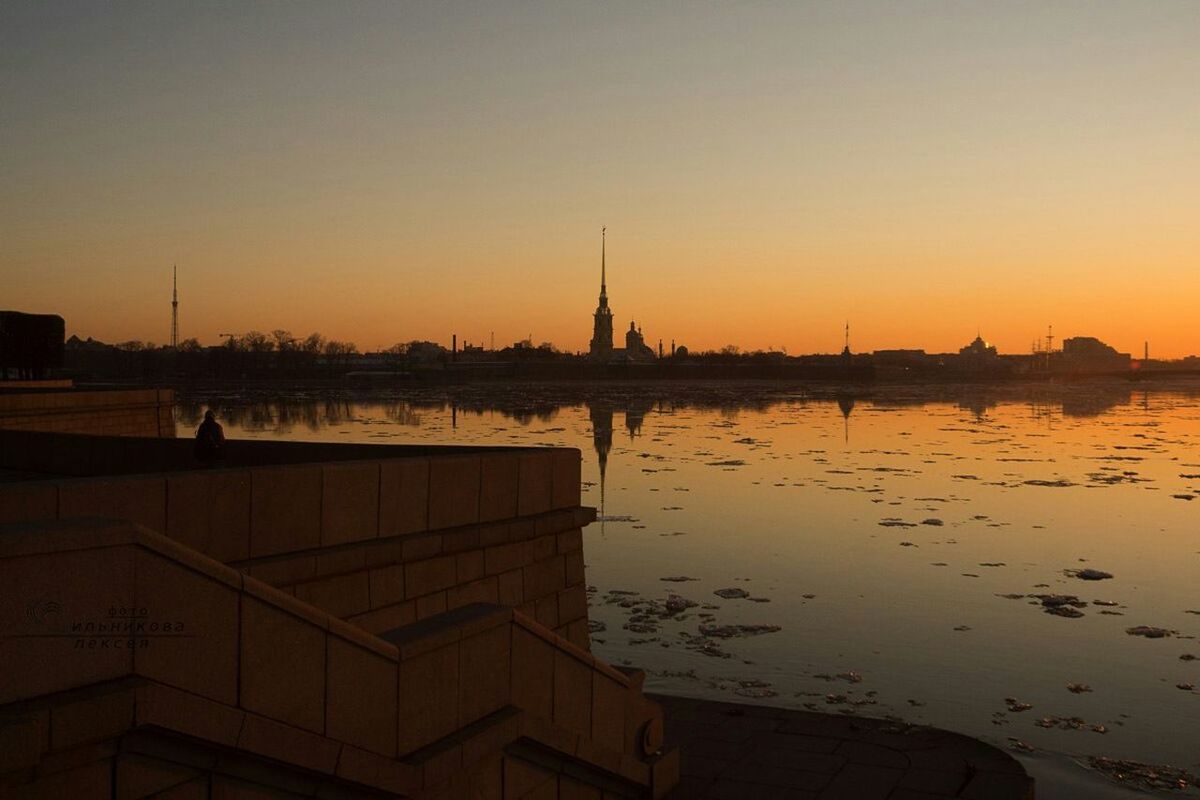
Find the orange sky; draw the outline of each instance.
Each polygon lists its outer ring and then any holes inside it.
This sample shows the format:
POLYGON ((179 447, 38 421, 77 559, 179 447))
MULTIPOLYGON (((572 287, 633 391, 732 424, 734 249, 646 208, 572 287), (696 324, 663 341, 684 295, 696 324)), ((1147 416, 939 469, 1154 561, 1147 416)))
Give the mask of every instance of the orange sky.
POLYGON ((849 318, 854 350, 896 347, 954 350, 980 332, 1006 352, 1023 352, 1052 323, 1057 336, 1096 335, 1122 350, 1168 357, 1200 352, 1195 308, 1200 297, 1200 5, 1189 3, 847 3, 811 5, 462 5, 334 7, 303 3, 166 10, 154 4, 10 5, 0 11, 0 307, 62 313, 69 332, 110 341, 168 339, 171 263, 180 267, 181 335, 216 344, 219 333, 282 328, 353 340, 364 350, 413 339, 510 342, 528 335, 570 349, 586 348, 598 287, 599 227, 609 226, 609 294, 620 330, 636 318, 651 343, 673 339, 694 349, 786 347, 791 352, 836 351, 849 318))

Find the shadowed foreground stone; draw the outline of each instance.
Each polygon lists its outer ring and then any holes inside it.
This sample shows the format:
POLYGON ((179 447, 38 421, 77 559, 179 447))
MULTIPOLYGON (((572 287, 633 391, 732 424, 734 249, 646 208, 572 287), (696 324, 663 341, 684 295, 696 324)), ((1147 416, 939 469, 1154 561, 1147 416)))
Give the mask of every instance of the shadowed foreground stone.
POLYGON ((228 441, 227 457, 218 467, 197 465, 188 440, 0 430, 0 695, 0 797, 257 800, 294 798, 432 800, 569 798, 660 800, 678 781, 678 753, 662 750, 662 711, 643 696, 641 672, 615 669, 590 654, 582 529, 596 514, 581 504, 578 449, 336 446, 228 441))
POLYGON ((665 712, 666 747, 681 749, 681 781, 668 799, 786 798, 790 800, 941 800, 948 797, 969 800, 1033 800, 1035 784, 1017 761, 1004 752, 972 738, 945 731, 878 720, 659 695, 652 696, 665 712))
POLYGON ((125 799, 183 797, 257 800, 308 797, 349 800, 438 800, 556 798, 660 800, 678 780, 678 754, 662 750, 662 711, 642 694, 642 673, 615 669, 518 610, 492 603, 473 603, 375 634, 139 525, 120 520, 82 519, 0 525, 0 618, 12 621, 0 643, 0 797, 125 799), (164 791, 187 784, 184 794, 164 791))
POLYGON ((0 466, 22 477, 0 484, 0 748, 0 798, 326 798, 662 800, 678 784, 682 746, 686 778, 671 796, 1008 800, 1032 797, 1032 782, 1008 755, 966 737, 875 721, 665 697, 670 739, 664 742, 663 708, 642 694, 643 673, 616 669, 591 655, 581 531, 596 515, 580 504, 579 451, 547 448, 504 450, 230 442, 223 467, 197 470, 187 440, 0 431, 0 466))

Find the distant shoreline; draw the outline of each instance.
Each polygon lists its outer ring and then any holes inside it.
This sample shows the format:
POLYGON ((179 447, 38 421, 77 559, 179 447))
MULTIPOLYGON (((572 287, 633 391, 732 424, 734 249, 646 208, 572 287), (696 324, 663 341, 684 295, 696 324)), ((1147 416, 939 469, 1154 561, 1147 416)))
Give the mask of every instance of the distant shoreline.
POLYGON ((710 384, 726 386, 747 385, 819 389, 823 392, 842 389, 858 394, 891 388, 952 387, 1031 387, 1110 386, 1167 388, 1173 386, 1200 388, 1200 373, 1160 371, 1117 374, 1106 373, 1003 376, 959 375, 846 375, 760 374, 755 371, 706 370, 685 375, 660 375, 631 373, 619 375, 546 375, 540 374, 490 375, 418 373, 410 374, 362 373, 333 378, 277 377, 207 377, 163 376, 150 379, 77 380, 77 387, 126 386, 172 388, 184 391, 229 389, 326 390, 421 389, 541 385, 629 387, 633 386, 692 387, 710 384))

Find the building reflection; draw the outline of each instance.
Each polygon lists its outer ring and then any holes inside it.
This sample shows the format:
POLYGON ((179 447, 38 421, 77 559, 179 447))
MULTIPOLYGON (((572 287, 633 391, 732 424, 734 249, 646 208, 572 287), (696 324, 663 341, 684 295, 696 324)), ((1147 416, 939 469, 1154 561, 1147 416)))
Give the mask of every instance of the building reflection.
POLYGON ((636 437, 640 435, 642 426, 646 415, 652 408, 652 402, 648 400, 634 400, 624 407, 625 422, 625 426, 631 442, 636 437))
POLYGON ((600 401, 588 403, 588 407, 592 430, 592 439, 597 458, 599 477, 599 516, 600 530, 602 537, 606 532, 605 492, 608 457, 612 447, 614 406, 610 403, 600 401))
POLYGON ((604 516, 605 494, 605 487, 608 457, 612 447, 614 406, 608 403, 602 402, 588 403, 589 415, 592 427, 592 433, 593 445, 597 456, 599 475, 600 503, 600 515, 604 516))
POLYGON ((1064 394, 1061 400, 1063 416, 1072 417, 1094 417, 1103 415, 1120 406, 1130 405, 1133 401, 1132 389, 1128 386, 1090 386, 1064 394))
POLYGON ((848 424, 849 418, 856 404, 856 400, 853 395, 845 392, 841 392, 836 397, 836 402, 843 417, 844 425, 844 444, 848 444, 848 424))
POLYGON ((969 411, 976 422, 982 422, 988 412, 997 406, 998 402, 997 398, 980 392, 971 392, 959 400, 957 405, 961 409, 969 411))
POLYGON ((261 394, 231 397, 178 394, 175 415, 183 436, 198 424, 206 409, 213 408, 222 422, 242 431, 288 436, 299 429, 313 432, 383 415, 390 423, 420 428, 428 419, 447 418, 453 429, 465 418, 494 413, 525 427, 537 422, 552 423, 563 408, 586 406, 591 420, 593 439, 603 485, 612 446, 614 416, 620 413, 630 442, 641 436, 647 415, 654 411, 667 415, 686 410, 716 411, 726 420, 735 421, 743 410, 766 414, 783 405, 835 403, 843 418, 843 439, 848 445, 850 416, 862 402, 883 410, 948 404, 970 412, 978 422, 999 405, 1025 405, 1036 419, 1063 417, 1097 417, 1139 401, 1144 410, 1151 408, 1151 392, 1139 385, 1136 396, 1129 385, 1079 384, 971 387, 935 386, 904 387, 868 393, 840 391, 799 395, 773 388, 750 390, 736 385, 695 387, 655 386, 621 392, 589 386, 544 386, 462 387, 417 389, 402 395, 341 392, 285 396, 261 394))

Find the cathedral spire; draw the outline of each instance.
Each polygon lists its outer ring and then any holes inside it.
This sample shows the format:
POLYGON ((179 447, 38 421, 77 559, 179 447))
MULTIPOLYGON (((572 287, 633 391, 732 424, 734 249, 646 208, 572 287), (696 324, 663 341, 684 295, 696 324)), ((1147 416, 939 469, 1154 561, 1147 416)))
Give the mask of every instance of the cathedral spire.
POLYGON ((613 319, 612 310, 609 308, 606 283, 606 227, 602 227, 601 280, 601 285, 597 308, 593 315, 593 336, 588 350, 592 358, 604 361, 611 359, 613 348, 613 334, 612 329, 613 319))

